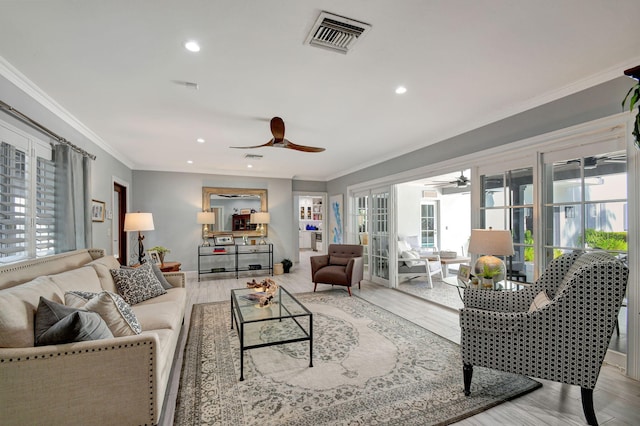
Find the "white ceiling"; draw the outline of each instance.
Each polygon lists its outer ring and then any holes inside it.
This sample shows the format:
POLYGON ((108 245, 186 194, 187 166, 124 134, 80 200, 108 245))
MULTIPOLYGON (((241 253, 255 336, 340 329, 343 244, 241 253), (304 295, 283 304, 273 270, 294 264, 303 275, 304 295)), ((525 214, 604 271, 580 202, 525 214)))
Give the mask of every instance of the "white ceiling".
POLYGON ((501 0, 399 0, 327 0, 305 1, 291 0, 233 1, 208 0, 12 1, 0 0, 0 68, 15 69, 96 134, 95 141, 135 170, 159 170, 322 180, 331 179, 622 75, 622 70, 640 64, 640 0, 547 0, 525 1, 501 0), (314 22, 323 10, 368 23, 373 27, 347 56, 303 44, 314 22), (306 153, 276 148, 237 150, 228 146, 259 145, 271 139, 268 120, 277 114, 286 121, 286 137, 296 144, 326 147, 324 153, 306 153), (181 46, 189 39, 198 39, 203 49, 196 55, 181 46), (248 170, 247 152, 265 155, 248 170), (188 89, 172 81, 197 82, 199 90, 188 89), (408 87, 404 96, 393 93, 398 84, 408 87), (207 140, 205 144, 195 143, 198 136, 207 140))

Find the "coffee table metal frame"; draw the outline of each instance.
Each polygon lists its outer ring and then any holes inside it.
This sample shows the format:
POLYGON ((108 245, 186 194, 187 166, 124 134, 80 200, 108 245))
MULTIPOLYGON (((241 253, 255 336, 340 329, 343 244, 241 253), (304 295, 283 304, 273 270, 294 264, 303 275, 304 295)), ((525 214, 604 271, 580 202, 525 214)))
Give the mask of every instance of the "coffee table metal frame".
POLYGON ((301 303, 285 289, 280 285, 269 306, 261 309, 257 300, 246 300, 243 296, 255 293, 257 289, 245 288, 231 290, 231 329, 237 328, 240 342, 240 381, 244 380, 244 350, 304 341, 309 341, 309 367, 313 367, 313 314, 301 303), (297 324, 296 334, 287 339, 268 342, 249 344, 245 341, 247 328, 255 324, 268 321, 293 323, 297 324), (308 331, 304 326, 308 318, 308 331))

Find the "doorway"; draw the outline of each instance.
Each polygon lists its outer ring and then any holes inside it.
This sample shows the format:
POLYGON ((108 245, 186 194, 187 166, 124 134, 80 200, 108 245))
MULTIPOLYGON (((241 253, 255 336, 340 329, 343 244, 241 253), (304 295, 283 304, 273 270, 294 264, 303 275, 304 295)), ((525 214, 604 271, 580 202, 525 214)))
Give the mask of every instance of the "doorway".
POLYGON ((112 249, 114 255, 121 265, 126 265, 127 253, 127 237, 124 228, 124 224, 125 214, 127 210, 127 187, 114 181, 113 186, 113 233, 112 249))

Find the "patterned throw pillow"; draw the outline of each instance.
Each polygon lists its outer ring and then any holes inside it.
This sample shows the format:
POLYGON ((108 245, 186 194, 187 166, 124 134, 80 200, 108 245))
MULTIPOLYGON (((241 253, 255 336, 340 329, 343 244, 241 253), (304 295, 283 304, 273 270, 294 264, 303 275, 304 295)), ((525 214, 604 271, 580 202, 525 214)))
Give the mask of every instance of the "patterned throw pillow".
POLYGON ((140 334, 142 330, 141 326, 131 307, 125 302, 121 296, 112 292, 105 291, 98 293, 94 293, 78 291, 65 292, 65 305, 80 307, 88 311, 95 312, 101 316, 115 337, 140 334))
POLYGON ((536 296, 532 302, 529 309, 529 312, 533 312, 547 305, 551 302, 548 297, 545 291, 541 290, 536 296))
POLYGON ((62 344, 74 342, 87 341, 112 338, 113 335, 102 318, 97 314, 93 312, 87 312, 76 308, 72 308, 40 297, 39 302, 34 321, 35 335, 35 346, 62 344))
POLYGON ((113 277, 117 290, 125 301, 131 305, 134 305, 166 293, 166 292, 152 270, 151 266, 148 263, 134 269, 111 269, 110 271, 113 277))

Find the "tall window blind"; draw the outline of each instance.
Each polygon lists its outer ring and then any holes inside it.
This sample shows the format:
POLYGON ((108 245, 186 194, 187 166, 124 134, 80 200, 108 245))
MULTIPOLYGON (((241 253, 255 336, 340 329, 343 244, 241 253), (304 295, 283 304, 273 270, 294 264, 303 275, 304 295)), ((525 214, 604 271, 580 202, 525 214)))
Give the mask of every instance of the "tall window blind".
POLYGON ((1 155, 0 174, 0 195, 1 199, 0 212, 0 261, 10 261, 27 255, 27 200, 28 196, 27 189, 27 153, 3 141, 0 146, 1 155))
POLYGON ((54 208, 55 204, 54 194, 55 172, 54 162, 41 157, 37 157, 35 215, 35 226, 36 256, 38 257, 54 253, 54 240, 55 234, 54 230, 55 218, 55 212, 54 208))
POLYGON ((53 254, 55 234, 54 225, 54 192, 55 168, 51 156, 51 150, 48 144, 4 126, 0 123, 0 263, 7 263, 26 258, 30 258, 53 254))

